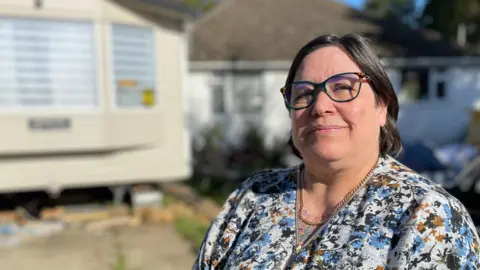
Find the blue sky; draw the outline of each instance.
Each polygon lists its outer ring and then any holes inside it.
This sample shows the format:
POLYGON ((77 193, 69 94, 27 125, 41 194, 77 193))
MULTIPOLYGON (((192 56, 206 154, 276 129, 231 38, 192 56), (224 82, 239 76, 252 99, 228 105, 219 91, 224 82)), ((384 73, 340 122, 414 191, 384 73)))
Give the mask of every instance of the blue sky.
POLYGON ((361 8, 363 6, 364 2, 364 0, 338 0, 339 2, 343 2, 353 7, 357 8, 361 8))
MULTIPOLYGON (((346 3, 347 4, 355 8, 361 8, 363 5, 365 1, 366 0, 337 0, 337 1, 346 3)), ((426 0, 417 0, 419 7, 423 7, 424 3, 425 5, 426 0)))

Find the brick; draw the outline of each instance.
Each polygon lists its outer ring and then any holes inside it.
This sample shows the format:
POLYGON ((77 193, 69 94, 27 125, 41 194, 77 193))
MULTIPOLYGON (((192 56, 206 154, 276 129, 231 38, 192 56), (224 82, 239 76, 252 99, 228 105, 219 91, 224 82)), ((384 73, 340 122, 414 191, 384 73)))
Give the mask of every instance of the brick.
POLYGON ((17 221, 18 217, 18 215, 16 211, 14 210, 10 210, 12 211, 0 211, 0 223, 13 223, 17 221))

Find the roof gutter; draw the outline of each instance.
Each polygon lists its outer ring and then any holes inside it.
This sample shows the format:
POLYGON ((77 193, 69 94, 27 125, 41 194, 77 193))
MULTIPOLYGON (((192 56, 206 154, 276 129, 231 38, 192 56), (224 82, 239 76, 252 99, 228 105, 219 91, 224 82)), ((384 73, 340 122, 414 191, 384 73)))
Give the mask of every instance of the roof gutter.
POLYGON ((160 16, 164 16, 175 20, 188 21, 193 21, 196 19, 196 15, 194 11, 187 8, 183 8, 178 5, 169 4, 165 2, 161 1, 143 0, 111 0, 133 10, 137 9, 136 10, 144 12, 152 13, 156 14, 160 16))
POLYGON ((246 60, 232 61, 223 61, 191 61, 190 68, 191 71, 200 70, 259 70, 263 70, 267 69, 272 70, 282 70, 289 69, 292 61, 282 61, 284 60, 276 61, 250 61, 246 60))
POLYGON ((480 56, 452 56, 450 57, 426 57, 404 58, 382 58, 382 62, 385 66, 392 67, 429 67, 433 66, 438 67, 446 67, 453 66, 451 67, 466 66, 480 66, 480 56))
MULTIPOLYGON (((215 70, 288 70, 292 62, 287 60, 259 61, 240 60, 236 61, 223 61, 220 60, 216 61, 190 61, 190 71, 215 70)), ((465 56, 463 57, 423 57, 401 58, 382 58, 381 61, 384 66, 389 67, 429 67, 433 66, 440 67, 476 66, 480 66, 480 56, 465 56)))

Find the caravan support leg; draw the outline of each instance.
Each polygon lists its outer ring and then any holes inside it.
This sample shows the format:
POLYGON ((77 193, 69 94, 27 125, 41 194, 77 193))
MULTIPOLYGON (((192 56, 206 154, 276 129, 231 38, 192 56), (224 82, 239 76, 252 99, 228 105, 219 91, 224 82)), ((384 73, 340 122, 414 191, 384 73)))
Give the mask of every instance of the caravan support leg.
POLYGON ((129 187, 125 185, 120 185, 122 186, 117 186, 109 187, 109 188, 113 195, 113 201, 114 205, 121 205, 129 189, 129 187))

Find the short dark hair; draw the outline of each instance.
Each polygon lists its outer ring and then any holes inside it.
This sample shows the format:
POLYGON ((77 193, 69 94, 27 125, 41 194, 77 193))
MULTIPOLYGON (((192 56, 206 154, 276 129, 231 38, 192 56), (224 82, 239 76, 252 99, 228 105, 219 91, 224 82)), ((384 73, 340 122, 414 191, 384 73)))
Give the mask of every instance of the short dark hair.
MULTIPOLYGON (((286 80, 286 84, 293 83, 297 71, 301 63, 306 56, 318 49, 330 45, 340 46, 353 60, 360 68, 365 73, 370 77, 370 84, 374 92, 377 102, 381 102, 388 106, 387 115, 387 120, 385 126, 381 128, 379 143, 380 154, 387 154, 396 156, 401 152, 402 148, 401 139, 396 126, 396 122, 398 117, 399 107, 397 96, 391 83, 383 67, 379 58, 367 39, 357 34, 349 34, 339 37, 332 35, 322 35, 310 41, 299 50, 292 63, 286 80)), ((302 160, 301 152, 294 146, 291 133, 288 143, 293 153, 302 160)))

